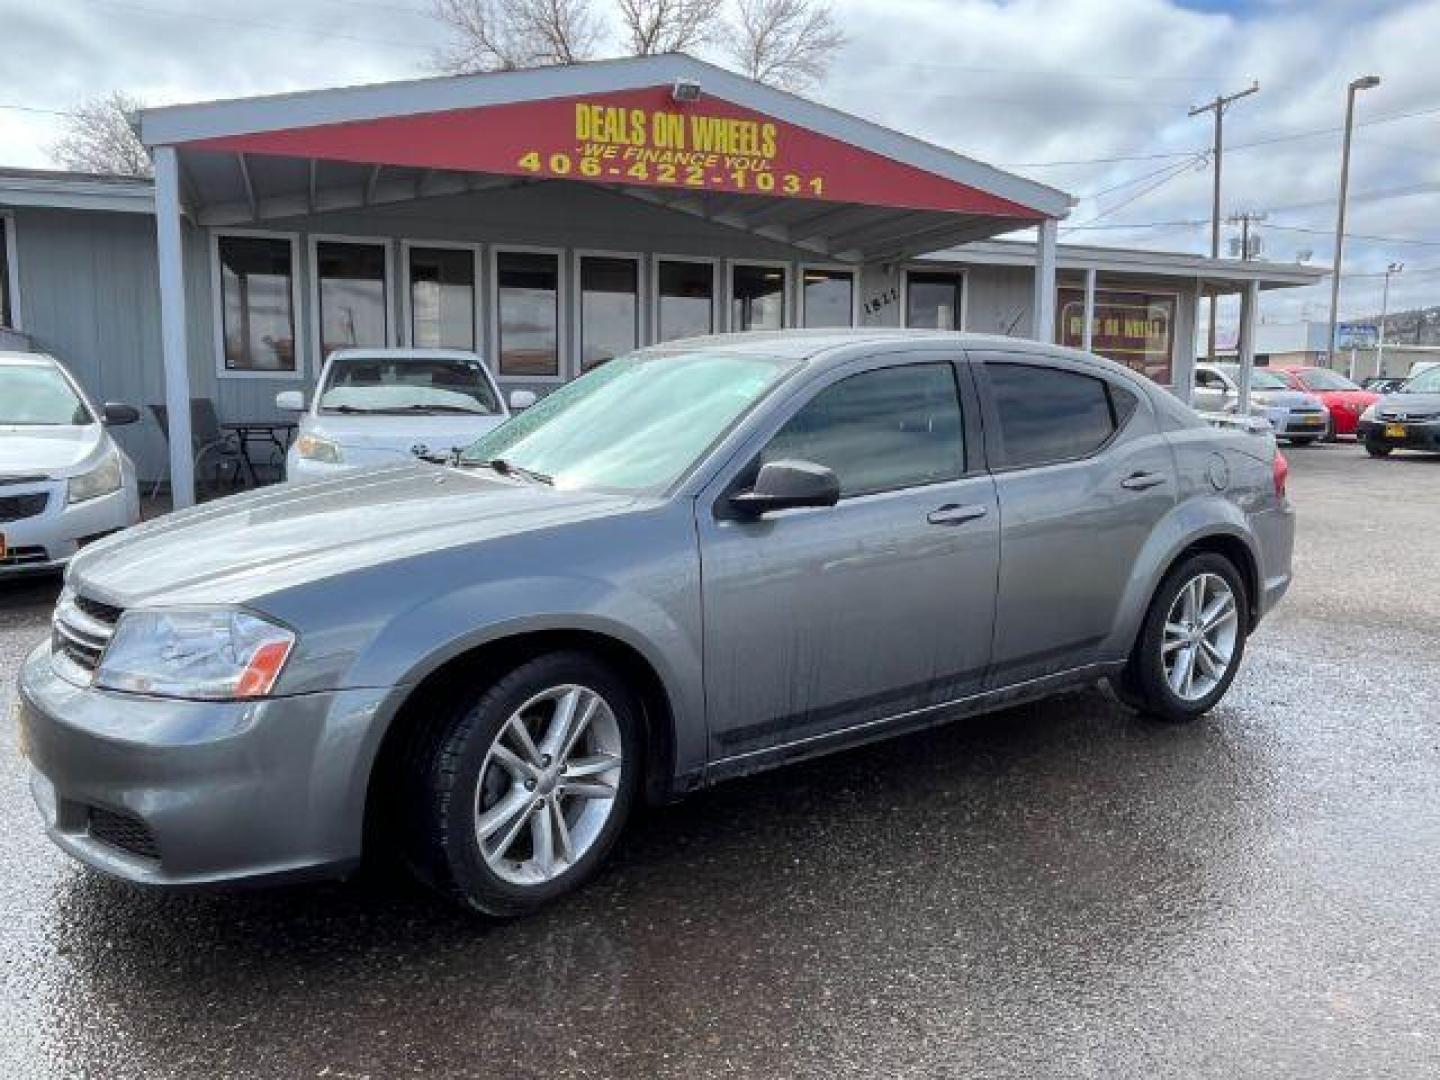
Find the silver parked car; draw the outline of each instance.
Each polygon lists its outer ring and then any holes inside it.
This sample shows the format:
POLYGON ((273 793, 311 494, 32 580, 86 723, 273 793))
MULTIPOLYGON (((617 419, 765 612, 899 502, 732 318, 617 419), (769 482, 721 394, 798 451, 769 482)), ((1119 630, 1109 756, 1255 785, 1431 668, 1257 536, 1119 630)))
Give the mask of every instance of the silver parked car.
MULTIPOLYGON (((1291 388, 1283 378, 1261 367, 1252 370, 1251 413, 1269 421, 1277 438, 1283 438, 1293 445, 1306 445, 1333 435, 1330 414, 1323 400, 1316 395, 1291 388)), ((1238 407, 1240 368, 1237 363, 1201 363, 1196 364, 1192 401, 1195 408, 1203 413, 1234 413, 1238 407)))
POLYGON ((409 863, 440 890, 487 914, 519 914, 572 888, 597 869, 638 799, 659 801, 725 778, 1109 678, 1124 698, 1158 717, 1186 721, 1214 706, 1234 679, 1249 633, 1289 586, 1293 518, 1274 441, 1210 427, 1166 392, 1120 366, 1082 353, 1002 338, 912 331, 814 331, 701 339, 644 349, 591 372, 485 436, 449 465, 415 461, 307 485, 254 492, 173 515, 87 549, 71 567, 51 638, 25 660, 19 691, 35 796, 53 840, 83 862, 135 881, 182 884, 345 874, 378 836, 396 837, 409 863))

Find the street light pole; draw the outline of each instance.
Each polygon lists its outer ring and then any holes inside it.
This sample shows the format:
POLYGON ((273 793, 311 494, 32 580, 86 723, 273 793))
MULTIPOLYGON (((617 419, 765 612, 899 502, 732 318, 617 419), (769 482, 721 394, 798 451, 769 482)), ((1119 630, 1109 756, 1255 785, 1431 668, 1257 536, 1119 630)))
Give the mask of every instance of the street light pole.
POLYGON ((1383 367, 1385 324, 1388 313, 1388 295, 1391 276, 1404 270, 1404 263, 1393 262, 1388 265, 1384 274, 1384 282, 1382 294, 1382 308, 1379 322, 1377 338, 1377 354, 1376 377, 1383 377, 1383 367))
POLYGON ((1380 78, 1373 74, 1351 81, 1348 87, 1346 114, 1342 147, 1342 156, 1336 231, 1326 354, 1326 367, 1333 369, 1337 329, 1339 293, 1343 262, 1343 250, 1348 190, 1350 157, 1356 95, 1359 90, 1374 88, 1380 84, 1380 78))
MULTIPOLYGON (((1218 259, 1219 252, 1221 188, 1223 144, 1223 114, 1232 102, 1258 92, 1259 86, 1258 81, 1253 81, 1249 88, 1231 95, 1218 95, 1213 101, 1201 106, 1192 107, 1188 114, 1190 118, 1212 110, 1214 114, 1213 175, 1213 195, 1211 241, 1211 259, 1218 259)), ((1213 360, 1216 350, 1217 300, 1212 292, 1210 303, 1207 356, 1213 360)))

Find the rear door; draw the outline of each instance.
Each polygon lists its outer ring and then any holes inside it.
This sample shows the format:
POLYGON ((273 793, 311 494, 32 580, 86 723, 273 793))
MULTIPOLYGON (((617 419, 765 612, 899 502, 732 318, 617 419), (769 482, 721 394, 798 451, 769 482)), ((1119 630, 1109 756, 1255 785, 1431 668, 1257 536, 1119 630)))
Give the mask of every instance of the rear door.
POLYGON ((977 370, 985 412, 987 452, 996 481, 1001 518, 1001 559, 990 687, 1004 686, 1101 661, 1101 645, 1113 630, 1123 594, 1142 547, 1177 499, 1173 452, 1159 430, 1152 407, 1141 390, 1088 364, 1034 353, 997 351, 981 355, 977 370))

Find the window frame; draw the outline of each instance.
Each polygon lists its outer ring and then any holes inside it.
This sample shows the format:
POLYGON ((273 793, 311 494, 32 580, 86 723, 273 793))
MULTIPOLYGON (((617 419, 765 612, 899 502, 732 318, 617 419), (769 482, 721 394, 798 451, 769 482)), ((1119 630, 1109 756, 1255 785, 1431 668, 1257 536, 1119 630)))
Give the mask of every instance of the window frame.
POLYGON ((581 248, 573 250, 570 269, 574 285, 571 298, 572 340, 570 363, 575 378, 583 373, 583 310, 584 292, 581 268, 583 258, 621 259, 634 262, 636 270, 636 348, 642 348, 654 340, 650 332, 649 292, 644 254, 639 252, 581 248))
POLYGON ((569 298, 566 249, 561 247, 508 244, 491 244, 488 251, 489 347, 492 358, 491 369, 499 385, 562 385, 575 377, 570 351, 569 298), (502 369, 500 322, 500 304, 499 257, 504 254, 538 254, 554 256, 556 261, 556 373, 552 375, 504 375, 502 369))
MULTIPOLYGON (((1051 468, 1089 461, 1105 453, 1114 445, 1142 411, 1150 408, 1147 396, 1140 387, 1124 387, 1137 396, 1139 403, 1122 425, 1119 421, 1112 388, 1117 381, 1104 372, 1095 371, 1067 358, 1039 353, 996 349, 971 352, 970 357, 984 416, 984 443, 989 472, 995 475, 1051 468), (1084 454, 1032 463, 1010 464, 1006 459, 1004 438, 998 406, 989 374, 990 364, 1007 364, 1039 368, 1094 379, 1104 387, 1112 428, 1110 435, 1101 444, 1084 454)), ((1144 379, 1143 375, 1135 373, 1136 379, 1144 379)))
POLYGON ((721 259, 714 256, 656 253, 652 253, 649 260, 650 268, 648 295, 650 302, 651 322, 649 343, 654 344, 663 344, 660 334, 660 264, 666 262, 692 263, 709 265, 711 269, 711 334, 724 333, 726 328, 728 306, 722 302, 721 295, 724 290, 724 276, 721 272, 721 259))
POLYGON ((400 324, 397 339, 400 346, 416 348, 413 338, 412 286, 410 254, 413 249, 431 249, 468 251, 472 255, 474 306, 472 317, 473 349, 488 365, 490 361, 485 355, 485 321, 484 312, 485 282, 483 274, 483 245, 477 242, 467 242, 405 238, 400 241, 400 324))
POLYGON ((793 264, 787 260, 735 257, 724 259, 724 298, 722 304, 724 311, 724 328, 721 332, 744 332, 732 326, 735 272, 737 267, 781 270, 784 274, 784 285, 782 289, 782 314, 781 329, 794 328, 797 324, 795 320, 796 306, 794 292, 796 277, 793 264))
POLYGON ((305 382, 310 377, 309 364, 312 352, 306 340, 306 314, 302 303, 303 291, 301 277, 300 251, 302 234, 298 232, 226 227, 209 229, 209 253, 212 312, 213 359, 217 378, 227 379, 305 382), (227 237, 284 240, 290 244, 292 326, 295 354, 295 369, 289 372, 228 369, 225 360, 223 282, 220 255, 220 240, 227 237))
POLYGON ((911 287, 910 281, 912 274, 945 274, 959 279, 961 292, 959 316, 955 332, 967 331, 969 327, 968 323, 970 292, 970 271, 968 267, 957 267, 953 269, 947 266, 910 265, 903 268, 901 274, 899 325, 903 328, 912 328, 909 319, 909 303, 911 287))
POLYGON ((311 303, 310 318, 313 345, 318 375, 327 358, 324 354, 318 259, 318 246, 322 243, 336 243, 384 247, 385 318, 386 322, 385 340, 378 348, 396 347, 397 342, 395 304, 395 286, 396 278, 394 262, 395 246, 393 237, 362 236, 345 234, 312 233, 307 236, 309 255, 309 290, 311 303))
POLYGON ((807 271, 817 271, 829 273, 845 273, 850 276, 852 284, 849 329, 859 327, 862 310, 860 271, 862 267, 832 262, 804 262, 797 265, 795 277, 796 301, 796 319, 793 325, 798 328, 808 329, 805 302, 805 275, 807 271))
POLYGON ((0 227, 3 231, 6 279, 3 283, 8 311, 8 323, 0 319, 0 326, 16 332, 24 332, 24 322, 22 312, 18 258, 18 241, 16 220, 13 210, 0 208, 0 227))

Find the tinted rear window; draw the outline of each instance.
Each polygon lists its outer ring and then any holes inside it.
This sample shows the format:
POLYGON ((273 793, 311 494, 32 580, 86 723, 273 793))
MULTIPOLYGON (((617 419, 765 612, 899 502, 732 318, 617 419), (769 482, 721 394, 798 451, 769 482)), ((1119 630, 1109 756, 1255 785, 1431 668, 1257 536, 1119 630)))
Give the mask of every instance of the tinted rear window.
MULTIPOLYGON (((1105 380, 1061 369, 1014 363, 988 362, 986 368, 1000 422, 1004 466, 1016 468, 1082 458, 1104 446, 1118 428, 1105 380)), ((1124 408, 1126 419, 1133 412, 1138 402, 1132 395, 1124 408)))

